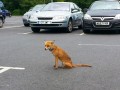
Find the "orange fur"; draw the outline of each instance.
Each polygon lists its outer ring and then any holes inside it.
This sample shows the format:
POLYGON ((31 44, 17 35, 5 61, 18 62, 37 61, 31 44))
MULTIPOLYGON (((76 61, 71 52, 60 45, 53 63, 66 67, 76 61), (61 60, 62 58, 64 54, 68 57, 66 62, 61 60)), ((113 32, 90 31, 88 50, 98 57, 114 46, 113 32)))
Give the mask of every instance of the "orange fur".
POLYGON ((55 65, 54 66, 57 70, 58 66, 58 61, 59 59, 62 63, 62 66, 65 68, 71 68, 69 69, 76 67, 91 67, 91 65, 85 64, 73 64, 71 59, 67 53, 61 48, 53 43, 55 42, 53 41, 45 41, 45 50, 48 50, 52 52, 52 53, 55 57, 55 65))

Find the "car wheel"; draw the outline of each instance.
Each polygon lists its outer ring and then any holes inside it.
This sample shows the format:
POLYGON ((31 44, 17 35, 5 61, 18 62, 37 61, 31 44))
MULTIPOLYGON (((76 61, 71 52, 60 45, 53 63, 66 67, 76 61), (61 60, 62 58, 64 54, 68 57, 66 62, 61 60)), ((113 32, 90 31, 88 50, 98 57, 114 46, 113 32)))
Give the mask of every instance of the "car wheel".
POLYGON ((31 27, 31 30, 35 33, 39 33, 40 32, 40 28, 31 27))
POLYGON ((65 30, 69 33, 72 32, 73 28, 73 25, 72 20, 69 20, 67 30, 65 30))
POLYGON ((90 32, 90 30, 88 29, 83 29, 83 32, 87 34, 91 33, 90 32))
POLYGON ((3 26, 3 21, 4 20, 0 19, 0 28, 4 27, 3 26))

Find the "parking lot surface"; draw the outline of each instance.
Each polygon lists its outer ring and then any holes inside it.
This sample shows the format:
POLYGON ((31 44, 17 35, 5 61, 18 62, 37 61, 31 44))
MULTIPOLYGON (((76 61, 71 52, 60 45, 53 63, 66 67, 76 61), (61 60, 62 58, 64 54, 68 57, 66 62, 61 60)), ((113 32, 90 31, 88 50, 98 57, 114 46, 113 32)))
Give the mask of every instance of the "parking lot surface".
MULTIPOLYGON (((3 28, 0 28, 0 90, 120 90, 120 84, 119 86, 120 80, 120 45, 120 34, 111 33, 107 32, 102 32, 90 34, 85 34, 80 30, 76 29, 71 33, 65 33, 64 31, 56 30, 43 30, 39 33, 33 33, 30 28, 31 27, 24 27, 22 23, 22 17, 16 17, 14 16, 10 18, 7 18, 3 28), (54 40, 57 45, 61 47, 71 56, 72 60, 75 64, 83 63, 84 64, 88 64, 92 65, 92 68, 88 68, 82 67, 84 68, 63 69, 59 68, 60 69, 56 70, 53 68, 54 62, 54 58, 52 54, 48 51, 44 51, 44 40, 54 40)), ((59 64, 61 64, 60 61, 59 64)))

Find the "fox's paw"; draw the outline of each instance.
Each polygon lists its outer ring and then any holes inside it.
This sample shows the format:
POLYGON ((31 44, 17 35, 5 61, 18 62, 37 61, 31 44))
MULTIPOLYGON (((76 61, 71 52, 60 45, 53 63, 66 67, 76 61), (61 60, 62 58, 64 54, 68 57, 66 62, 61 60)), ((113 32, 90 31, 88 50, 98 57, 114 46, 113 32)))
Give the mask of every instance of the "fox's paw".
POLYGON ((54 67, 53 65, 54 69, 58 69, 58 68, 55 64, 54 67))

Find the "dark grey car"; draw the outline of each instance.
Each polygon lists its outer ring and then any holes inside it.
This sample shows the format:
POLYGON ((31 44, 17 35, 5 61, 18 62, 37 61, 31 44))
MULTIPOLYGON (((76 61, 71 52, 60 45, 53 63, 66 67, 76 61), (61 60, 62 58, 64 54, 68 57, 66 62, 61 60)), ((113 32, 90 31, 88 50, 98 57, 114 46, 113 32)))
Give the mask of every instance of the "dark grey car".
POLYGON ((105 1, 101 0, 103 1, 97 1, 93 2, 93 3, 90 7, 89 9, 84 16, 83 21, 83 32, 86 33, 90 33, 91 31, 98 30, 120 30, 120 5, 119 1, 105 1))

